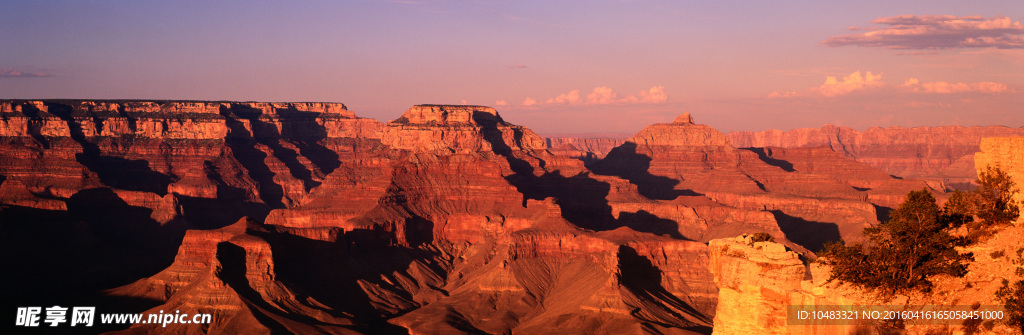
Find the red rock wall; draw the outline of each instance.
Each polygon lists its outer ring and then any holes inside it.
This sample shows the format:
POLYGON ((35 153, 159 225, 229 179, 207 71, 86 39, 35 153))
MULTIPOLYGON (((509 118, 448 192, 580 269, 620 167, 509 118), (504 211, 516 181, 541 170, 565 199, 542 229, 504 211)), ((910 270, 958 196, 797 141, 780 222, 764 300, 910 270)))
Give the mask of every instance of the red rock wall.
MULTIPOLYGON (((218 333, 369 333, 392 332, 433 333, 617 333, 710 331, 720 296, 712 276, 713 260, 705 241, 764 231, 800 253, 813 251, 819 225, 835 226, 834 239, 856 239, 856 230, 877 220, 876 206, 889 206, 888 197, 925 184, 897 179, 829 151, 812 149, 736 149, 721 133, 684 115, 671 124, 652 125, 588 166, 579 160, 551 153, 545 141, 527 128, 504 122, 496 110, 478 106, 417 105, 387 124, 355 117, 340 104, 285 103, 88 101, 10 101, 0 104, 0 142, 0 247, 5 254, 25 253, 31 256, 12 261, 10 268, 27 276, 15 278, 11 285, 29 293, 56 286, 55 297, 82 291, 105 296, 97 307, 135 312, 168 310, 215 315, 207 331, 218 333), (75 256, 44 268, 36 264, 61 253, 75 256)), ((138 325, 127 332, 192 332, 196 327, 138 325)), ((31 303, 32 296, 8 294, 5 301, 31 303)))
POLYGON ((951 187, 967 187, 976 177, 973 161, 982 137, 1017 136, 1024 135, 1024 128, 1010 128, 1001 126, 969 127, 954 126, 906 128, 902 127, 872 128, 862 132, 851 128, 828 125, 819 129, 805 128, 787 131, 771 130, 760 132, 739 131, 728 134, 729 141, 736 147, 827 147, 838 153, 900 177, 941 181, 951 187))

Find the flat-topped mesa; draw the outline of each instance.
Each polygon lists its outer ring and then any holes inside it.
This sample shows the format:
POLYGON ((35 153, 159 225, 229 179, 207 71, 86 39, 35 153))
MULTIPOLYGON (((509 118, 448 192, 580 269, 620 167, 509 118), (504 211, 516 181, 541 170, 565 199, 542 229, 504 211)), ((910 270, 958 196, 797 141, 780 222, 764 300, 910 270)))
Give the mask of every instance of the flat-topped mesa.
POLYGON ((463 153, 489 151, 495 152, 513 150, 545 150, 546 145, 542 138, 527 128, 505 122, 494 108, 482 106, 454 105, 417 105, 406 111, 402 117, 387 123, 383 137, 383 143, 397 149, 403 149, 418 152, 440 152, 463 153))
POLYGON ((482 106, 460 105, 418 105, 411 108, 400 118, 391 122, 398 123, 416 124, 443 125, 478 124, 478 120, 494 122, 504 122, 498 114, 496 110, 490 107, 482 106))
POLYGON ((145 138, 206 140, 219 140, 229 136, 229 128, 225 120, 237 120, 248 135, 231 134, 235 136, 278 137, 306 137, 311 136, 334 137, 356 137, 379 138, 381 124, 374 120, 358 118, 341 103, 291 102, 279 103, 203 101, 78 100, 8 100, 0 102, 0 136, 23 137, 33 136, 70 137, 73 132, 79 132, 86 137, 100 136, 113 137, 128 135, 145 138), (273 127, 261 125, 253 135, 252 123, 264 123, 273 127))
MULTIPOLYGON (((219 101, 149 101, 127 100, 57 100, 53 101, 27 101, 22 104, 7 102, 2 103, 3 106, 14 104, 16 106, 27 104, 37 106, 38 110, 47 111, 46 106, 56 104, 69 106, 75 114, 86 113, 96 116, 101 116, 122 114, 130 116, 143 116, 162 113, 191 116, 198 114, 218 115, 225 109, 229 109, 233 106, 245 106, 259 111, 264 115, 286 114, 290 112, 299 112, 334 115, 352 118, 357 117, 344 104, 327 102, 241 102, 219 101)), ((0 112, 6 112, 7 107, 0 107, 0 112)))
POLYGON ((341 103, 306 102, 234 102, 225 104, 227 108, 236 107, 247 107, 259 112, 260 115, 269 116, 275 115, 284 116, 334 116, 348 118, 356 118, 355 114, 347 109, 345 105, 341 103))
POLYGON ((628 140, 641 146, 665 146, 688 147, 731 147, 727 138, 723 133, 709 126, 694 123, 692 116, 688 113, 684 113, 676 118, 673 123, 664 123, 654 124, 643 129, 628 140))

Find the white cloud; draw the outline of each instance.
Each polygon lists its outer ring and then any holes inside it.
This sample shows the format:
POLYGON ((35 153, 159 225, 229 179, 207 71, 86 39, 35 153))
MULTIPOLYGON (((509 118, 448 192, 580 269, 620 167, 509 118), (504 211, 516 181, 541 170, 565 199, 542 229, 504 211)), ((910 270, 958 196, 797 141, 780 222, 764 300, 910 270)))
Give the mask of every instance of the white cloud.
POLYGON ((618 95, 615 91, 610 88, 606 86, 601 86, 593 89, 591 93, 587 95, 587 102, 591 104, 611 104, 618 103, 618 95))
POLYGON ((579 104, 583 102, 579 93, 579 90, 573 90, 569 92, 561 94, 557 97, 546 100, 544 104, 579 104))
POLYGON ((853 92, 885 88, 891 91, 896 91, 920 93, 962 93, 969 92, 994 93, 1013 92, 1006 84, 991 82, 976 82, 972 83, 936 81, 923 83, 915 78, 909 78, 901 85, 892 87, 883 82, 881 74, 874 74, 869 71, 864 74, 858 71, 839 79, 833 76, 828 76, 823 85, 802 91, 778 92, 773 92, 766 97, 771 98, 788 98, 806 96, 812 96, 835 97, 849 94, 853 92))
POLYGON ((668 101, 668 96, 664 86, 654 86, 637 94, 633 94, 622 96, 611 88, 606 86, 598 86, 588 93, 585 98, 581 95, 580 90, 573 90, 548 99, 541 102, 531 98, 527 98, 521 106, 548 105, 614 105, 637 104, 660 104, 668 101))
POLYGON ((886 86, 881 80, 882 74, 874 74, 868 71, 863 74, 858 70, 840 79, 834 76, 827 76, 824 83, 820 86, 809 89, 803 92, 774 92, 768 95, 769 98, 781 98, 801 96, 815 96, 834 97, 849 94, 858 91, 886 86))
POLYGON ((640 92, 640 102, 645 103, 663 103, 667 101, 668 97, 665 91, 664 86, 654 86, 648 90, 640 92))

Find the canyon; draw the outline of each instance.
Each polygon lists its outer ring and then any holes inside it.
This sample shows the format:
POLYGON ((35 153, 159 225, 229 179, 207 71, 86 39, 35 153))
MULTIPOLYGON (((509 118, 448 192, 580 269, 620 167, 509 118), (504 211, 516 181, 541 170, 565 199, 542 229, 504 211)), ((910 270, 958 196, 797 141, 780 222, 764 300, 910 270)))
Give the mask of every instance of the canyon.
POLYGON ((728 133, 728 138, 736 147, 780 147, 785 148, 826 147, 839 154, 903 178, 918 178, 942 183, 941 187, 951 190, 958 189, 973 189, 973 182, 977 177, 975 170, 975 153, 979 152, 982 139, 988 137, 1024 136, 1024 128, 1013 128, 1002 126, 952 126, 930 127, 873 127, 863 131, 841 126, 826 125, 818 129, 804 128, 785 131, 771 130, 758 132, 740 131, 728 133))
MULTIPOLYGON (((959 165, 996 160, 973 152, 1021 152, 987 140, 968 146, 979 131, 964 127, 959 143, 913 128, 904 135, 828 133, 805 135, 724 134, 683 114, 670 123, 652 124, 626 140, 543 138, 526 127, 505 122, 493 107, 457 105, 416 105, 388 123, 360 117, 339 103, 277 103, 217 101, 0 100, 0 245, 10 276, 3 276, 5 310, 35 305, 96 306, 100 312, 213 314, 211 325, 106 325, 96 330, 120 333, 705 333, 750 329, 751 325, 729 325, 744 298, 763 304, 804 285, 805 263, 829 241, 861 242, 861 229, 883 222, 908 191, 928 189, 939 195, 969 177, 959 165), (785 270, 767 276, 748 263, 760 251, 785 270), (749 278, 762 278, 766 297, 746 298, 749 278), (769 234, 777 243, 747 241, 756 233, 769 234), (751 257, 726 254, 727 244, 751 257)), ((778 317, 774 309, 758 320, 778 317)))

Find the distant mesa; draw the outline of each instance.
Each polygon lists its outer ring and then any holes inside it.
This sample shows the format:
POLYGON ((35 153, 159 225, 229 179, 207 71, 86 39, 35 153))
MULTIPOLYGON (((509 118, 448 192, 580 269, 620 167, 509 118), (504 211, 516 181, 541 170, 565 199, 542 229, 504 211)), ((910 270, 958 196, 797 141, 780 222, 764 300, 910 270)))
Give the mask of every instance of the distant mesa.
POLYGON ((660 123, 651 125, 643 129, 635 135, 628 141, 641 145, 671 146, 686 147, 730 147, 729 142, 725 135, 719 131, 707 125, 695 124, 692 116, 688 113, 684 113, 676 118, 673 123, 660 123))
POLYGON ((476 123, 477 120, 482 118, 492 122, 503 122, 497 111, 493 108, 484 106, 462 105, 417 105, 409 109, 399 118, 391 122, 394 123, 425 124, 463 124, 476 123))
POLYGON ((547 146, 542 138, 524 127, 505 122, 494 108, 483 106, 461 105, 417 105, 407 110, 401 117, 386 124, 382 142, 390 147, 418 152, 450 153, 485 152, 492 150, 492 145, 501 142, 500 147, 508 146, 513 148, 545 150, 547 146))

